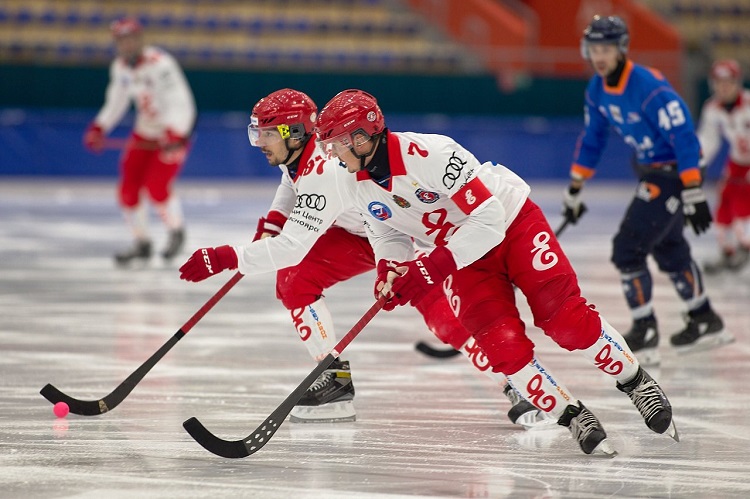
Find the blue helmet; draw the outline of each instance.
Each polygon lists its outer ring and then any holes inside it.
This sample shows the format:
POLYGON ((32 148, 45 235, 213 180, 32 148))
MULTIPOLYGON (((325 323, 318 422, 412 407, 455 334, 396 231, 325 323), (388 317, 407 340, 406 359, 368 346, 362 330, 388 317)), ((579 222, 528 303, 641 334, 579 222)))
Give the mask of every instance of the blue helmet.
POLYGON ((584 29, 581 41, 581 54, 584 59, 589 59, 588 48, 589 44, 604 43, 616 45, 622 54, 627 53, 629 42, 629 34, 627 26, 623 20, 617 16, 602 16, 596 15, 588 26, 584 29))

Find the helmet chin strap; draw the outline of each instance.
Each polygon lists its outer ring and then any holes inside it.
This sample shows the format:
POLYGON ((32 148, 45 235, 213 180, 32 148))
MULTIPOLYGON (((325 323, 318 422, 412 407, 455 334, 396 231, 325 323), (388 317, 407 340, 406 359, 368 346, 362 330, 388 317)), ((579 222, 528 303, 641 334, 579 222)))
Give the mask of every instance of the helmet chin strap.
POLYGON ((360 170, 366 170, 366 166, 365 162, 367 158, 373 154, 380 138, 380 134, 377 134, 370 137, 372 144, 370 150, 365 153, 360 155, 356 153, 353 147, 349 148, 351 153, 358 159, 360 160, 360 170))
POLYGON ((300 146, 296 148, 291 148, 289 143, 290 139, 289 138, 285 139, 285 146, 288 151, 288 153, 285 159, 282 163, 284 164, 288 164, 291 158, 296 151, 303 149, 310 137, 308 137, 300 141, 300 146))

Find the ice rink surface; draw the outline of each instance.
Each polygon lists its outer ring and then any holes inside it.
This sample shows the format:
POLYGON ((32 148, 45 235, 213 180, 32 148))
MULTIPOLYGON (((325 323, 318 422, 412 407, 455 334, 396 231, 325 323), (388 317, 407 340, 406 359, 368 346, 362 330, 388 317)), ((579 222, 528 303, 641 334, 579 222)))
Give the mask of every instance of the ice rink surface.
MULTIPOLYGON (((445 360, 427 358, 413 349, 420 340, 439 346, 412 308, 380 313, 342 355, 351 362, 358 419, 355 423, 317 425, 284 423, 264 449, 245 459, 229 460, 207 453, 183 430, 181 422, 194 415, 217 435, 230 440, 247 437, 315 367, 275 295, 273 274, 246 277, 165 356, 120 406, 100 416, 57 419, 39 390, 49 382, 76 398, 99 399, 111 391, 160 347, 232 276, 229 272, 197 284, 180 281, 176 269, 197 247, 248 243, 272 198, 275 186, 244 183, 180 183, 188 224, 187 251, 168 267, 156 258, 146 270, 114 269, 112 254, 130 243, 115 202, 114 181, 1 180, 0 189, 0 498, 192 498, 196 497, 337 498, 453 497, 458 498, 602 498, 607 497, 750 498, 750 376, 750 272, 706 278, 710 298, 738 341, 720 349, 678 357, 668 345, 668 336, 682 327, 681 305, 665 275, 655 272, 655 304, 662 335, 662 366, 649 369, 671 398, 681 442, 650 432, 628 398, 614 387, 614 381, 587 364, 580 355, 563 351, 530 325, 538 355, 601 420, 619 454, 614 460, 584 456, 564 427, 526 432, 507 421, 509 404, 500 389, 462 357, 445 360)), ((569 227, 559 240, 578 271, 583 293, 614 326, 624 332, 631 324, 616 271, 609 262, 610 242, 636 182, 614 184, 592 181, 583 194, 590 209, 579 225, 569 227)), ((340 338, 372 304, 372 272, 330 289, 326 296, 340 338)), ((532 183, 532 196, 557 227, 563 184, 532 183)), ((698 262, 715 256, 714 232, 699 238, 689 234, 698 262)), ((164 245, 165 231, 152 215, 155 249, 164 245)), ((526 324, 533 323, 523 304, 526 324)))

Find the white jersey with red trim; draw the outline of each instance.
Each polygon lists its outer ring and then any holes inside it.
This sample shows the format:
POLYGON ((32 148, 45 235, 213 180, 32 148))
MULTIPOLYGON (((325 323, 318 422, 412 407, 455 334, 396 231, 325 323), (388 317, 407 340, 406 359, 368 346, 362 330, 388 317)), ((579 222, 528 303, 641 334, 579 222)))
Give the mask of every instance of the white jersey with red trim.
POLYGON ((750 165, 750 90, 744 89, 739 96, 739 102, 728 112, 715 97, 710 99, 703 105, 698 133, 705 161, 710 163, 718 153, 722 144, 722 140, 726 140, 729 144, 729 158, 738 165, 750 165))
POLYGON ((284 165, 279 165, 283 172, 282 180, 271 208, 289 217, 279 235, 258 240, 246 246, 235 247, 239 265, 238 270, 243 274, 256 274, 274 271, 296 265, 305 257, 320 236, 331 226, 337 226, 361 237, 366 236, 362 218, 348 195, 355 181, 354 177, 334 159, 326 159, 314 140, 309 140, 299 160, 299 167, 294 177, 290 176, 288 168, 284 165), (289 196, 293 190, 295 196, 289 196))
POLYGON ((386 189, 372 180, 366 170, 355 173, 357 181, 352 194, 356 206, 363 214, 366 229, 377 259, 404 261, 413 259, 413 245, 411 238, 429 246, 447 246, 452 253, 459 269, 468 266, 503 241, 507 228, 516 217, 529 195, 530 187, 523 179, 502 165, 490 163, 481 164, 472 154, 447 136, 404 132, 388 132, 387 143, 391 177, 386 189))
POLYGON ((118 124, 133 102, 137 110, 133 132, 147 139, 157 140, 163 137, 167 129, 184 138, 192 131, 196 116, 196 108, 192 92, 183 73, 175 59, 168 53, 157 47, 145 46, 141 58, 133 68, 118 56, 110 65, 110 79, 106 92, 105 103, 94 121, 107 133, 118 124))

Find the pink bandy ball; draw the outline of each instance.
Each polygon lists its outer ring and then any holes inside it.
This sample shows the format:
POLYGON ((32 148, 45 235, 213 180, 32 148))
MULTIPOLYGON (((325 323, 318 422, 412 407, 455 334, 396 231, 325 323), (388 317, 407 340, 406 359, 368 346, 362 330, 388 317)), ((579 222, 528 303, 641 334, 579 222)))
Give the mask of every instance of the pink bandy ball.
POLYGON ((66 417, 69 412, 69 407, 67 403, 63 402, 59 402, 54 405, 53 410, 54 414, 59 418, 63 418, 66 417))

